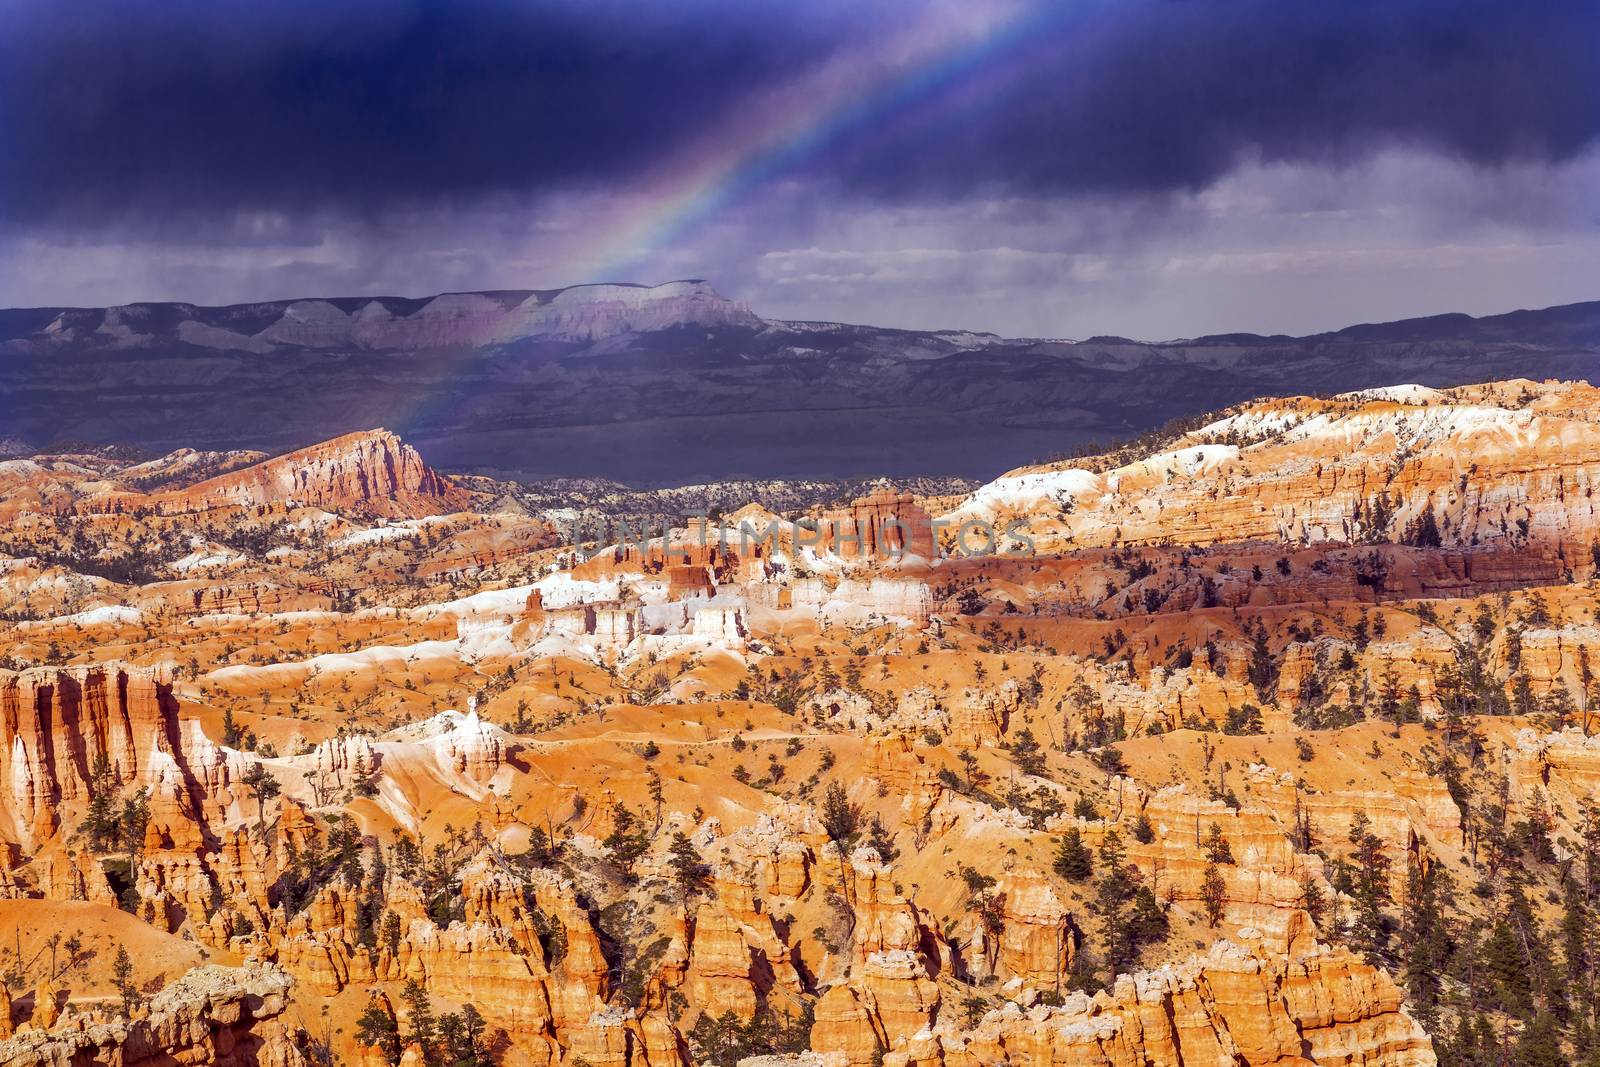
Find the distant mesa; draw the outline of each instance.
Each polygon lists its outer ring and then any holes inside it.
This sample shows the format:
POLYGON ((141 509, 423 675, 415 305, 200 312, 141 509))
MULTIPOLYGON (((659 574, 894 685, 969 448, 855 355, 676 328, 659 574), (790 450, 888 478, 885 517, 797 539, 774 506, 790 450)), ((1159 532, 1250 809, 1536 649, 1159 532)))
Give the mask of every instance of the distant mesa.
POLYGON ((760 327, 762 323, 744 303, 724 298, 703 280, 679 280, 651 287, 628 284, 594 284, 547 291, 528 290, 448 293, 424 298, 391 297, 315 298, 213 307, 179 303, 139 303, 98 309, 68 308, 0 312, 0 341, 25 351, 42 347, 79 346, 113 349, 147 349, 175 343, 223 351, 266 353, 283 348, 400 350, 502 344, 531 338, 591 342, 619 334, 691 325, 760 327))

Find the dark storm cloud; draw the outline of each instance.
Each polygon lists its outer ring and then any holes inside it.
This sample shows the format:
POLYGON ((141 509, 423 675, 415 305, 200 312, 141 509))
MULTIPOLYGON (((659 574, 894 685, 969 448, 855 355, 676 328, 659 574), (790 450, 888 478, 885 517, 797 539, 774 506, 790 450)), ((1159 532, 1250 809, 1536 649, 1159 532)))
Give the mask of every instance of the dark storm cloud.
MULTIPOLYGON (((143 216, 154 222, 206 212, 331 210, 351 214, 584 184, 623 184, 692 139, 707 136, 751 94, 806 73, 842 47, 892 33, 907 20, 948 16, 921 3, 585 2, 524 4, 481 0, 348 0, 342 3, 49 3, 9 4, 0 15, 0 208, 13 222, 143 216)), ((1027 21, 1020 39, 861 126, 801 166, 849 191, 881 197, 958 197, 975 189, 1157 191, 1204 186, 1247 157, 1339 163, 1393 144, 1421 145, 1477 163, 1568 158, 1593 140, 1600 125, 1600 6, 1592 3, 1334 2, 1143 0, 1060 4, 1027 21)))
POLYGON ((929 99, 887 137, 873 131, 835 149, 835 164, 849 181, 882 194, 955 194, 987 186, 1023 192, 1157 192, 1205 187, 1246 159, 1343 164, 1395 146, 1422 147, 1486 167, 1516 161, 1560 162, 1573 158, 1600 135, 1600 5, 1591 2, 1505 3, 1386 0, 1145 0, 1065 5, 1011 53, 929 99))
POLYGON ((0 209, 14 219, 134 208, 183 214, 193 209, 375 209, 436 199, 533 190, 574 181, 605 181, 631 173, 735 107, 748 87, 792 75, 821 59, 858 28, 822 4, 805 6, 805 15, 768 16, 766 4, 620 3, 598 0, 529 4, 480 0, 274 0, 267 4, 170 2, 47 3, 0 9, 0 209))

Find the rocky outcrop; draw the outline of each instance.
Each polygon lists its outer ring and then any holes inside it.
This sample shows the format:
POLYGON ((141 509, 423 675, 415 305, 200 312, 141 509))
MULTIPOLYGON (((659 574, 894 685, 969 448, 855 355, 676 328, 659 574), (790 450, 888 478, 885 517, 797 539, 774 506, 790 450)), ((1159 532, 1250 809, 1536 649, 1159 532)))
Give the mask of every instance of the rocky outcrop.
POLYGON ((175 931, 186 922, 204 923, 214 910, 215 884, 207 864, 192 851, 163 849, 145 852, 140 860, 135 883, 140 900, 140 917, 168 933, 175 931))
POLYGON ((707 638, 725 647, 741 647, 748 636, 743 609, 735 606, 707 606, 699 609, 694 615, 692 621, 692 631, 694 635, 707 638))
POLYGON ((33 1027, 46 1031, 52 1028, 61 1017, 60 991, 52 981, 46 979, 39 982, 34 992, 34 1010, 30 1022, 33 1027))
POLYGON ((1038 989, 1057 989, 1065 982, 1077 945, 1078 933, 1071 913, 1049 882, 1041 876, 1032 873, 1008 877, 1003 884, 1003 925, 998 944, 998 961, 1002 974, 1021 979, 1025 984, 1038 989))
POLYGON ((828 625, 871 625, 893 622, 919 629, 926 624, 933 609, 932 593, 926 583, 917 579, 876 577, 869 579, 845 578, 835 583, 816 578, 796 580, 790 588, 790 605, 795 611, 809 615, 828 625))
POLYGON ((717 1012, 731 1010, 742 1019, 751 1019, 758 1005, 780 997, 796 1005, 803 987, 791 959, 789 949, 747 881, 718 880, 716 901, 702 904, 695 914, 685 986, 690 1003, 717 1012))
POLYGON ((299 505, 334 511, 389 517, 417 517, 459 511, 469 503, 470 495, 427 465, 417 451, 388 430, 376 429, 346 435, 270 459, 175 492, 155 495, 150 502, 162 512, 177 513, 232 506, 254 508, 299 505))
MULTIPOLYGON (((1014 1003, 988 1014, 976 1027, 964 1031, 947 1022, 916 1034, 883 1056, 884 1067, 969 1067, 989 1063, 1068 1063, 1085 1067, 1180 1067, 1187 1064, 1315 1064, 1339 1067, 1432 1067, 1436 1062, 1429 1036, 1402 1010, 1400 989, 1383 973, 1346 952, 1321 950, 1287 961, 1273 953, 1255 953, 1228 942, 1218 942, 1210 952, 1178 964, 1120 977, 1111 993, 1070 995, 1061 1008, 1038 1006, 1026 1011, 1014 1003)), ((869 1062, 850 1052, 851 1064, 869 1062)))
POLYGON ((757 888, 761 898, 783 905, 790 904, 805 894, 810 884, 814 853, 802 836, 808 833, 817 834, 817 828, 803 821, 811 813, 802 807, 803 817, 798 826, 785 825, 771 815, 763 813, 753 825, 719 840, 730 863, 738 868, 738 876, 744 886, 757 888))
POLYGON ((847 508, 825 512, 820 521, 822 549, 842 559, 856 561, 888 561, 913 556, 931 560, 936 551, 932 519, 912 496, 883 487, 853 501, 847 508))
MULTIPOLYGON (((524 953, 510 931, 481 925, 454 924, 444 930, 427 921, 414 921, 403 935, 398 975, 423 983, 432 993, 449 999, 474 1002, 489 1020, 511 1032, 536 1040, 550 1034, 555 1014, 564 1004, 551 1002, 552 977, 541 955, 524 953)), ((583 1019, 600 1005, 596 1000, 584 996, 583 1019)))
MULTIPOLYGON (((1328 893, 1321 857, 1296 850, 1289 836, 1294 809, 1290 805, 1283 812, 1259 807, 1233 808, 1223 802, 1201 799, 1180 786, 1162 790, 1145 800, 1135 792, 1129 797, 1150 821, 1154 836, 1149 843, 1138 843, 1124 826, 1120 834, 1128 860, 1137 867, 1158 900, 1174 903, 1197 915, 1201 913, 1209 864, 1205 848, 1215 825, 1234 860, 1215 865, 1222 882, 1223 920, 1232 926, 1254 930, 1261 940, 1285 952, 1305 951, 1314 944, 1315 930, 1302 905, 1307 882, 1328 893)), ((1098 844, 1112 828, 1109 823, 1090 820, 1078 823, 1085 840, 1098 844)))
POLYGON ((874 954, 889 952, 910 952, 948 960, 948 955, 940 941, 932 919, 897 885, 893 866, 883 863, 875 850, 863 847, 851 857, 848 872, 850 883, 847 899, 856 913, 852 941, 852 958, 855 963, 863 963, 874 954))
POLYGON ((508 737, 504 730, 494 724, 480 719, 474 710, 456 718, 451 728, 431 740, 440 766, 447 775, 462 776, 476 783, 486 783, 505 761, 508 737))
MULTIPOLYGON (((393 876, 383 891, 387 910, 400 921, 401 933, 392 953, 389 947, 360 948, 355 895, 338 883, 323 888, 273 945, 277 961, 315 995, 332 997, 353 984, 414 980, 441 998, 474 1005, 493 1026, 503 1030, 536 1062, 560 1060, 562 1049, 620 1048, 620 1063, 677 1064, 682 1043, 674 1028, 651 1016, 608 1016, 609 967, 593 924, 570 883, 549 871, 515 869, 497 851, 487 848, 461 869, 461 888, 465 919, 442 927, 428 918, 416 888, 393 876), (627 1056, 648 1050, 651 1059, 631 1062, 627 1056)), ((770 931, 766 944, 778 971, 787 964, 787 948, 770 931)), ((749 925, 730 915, 739 938, 749 925)), ((789 983, 799 990, 791 967, 789 983)))
POLYGON ((142 608, 149 613, 168 613, 198 617, 221 614, 260 615, 293 611, 325 611, 333 609, 334 601, 323 583, 302 575, 303 584, 281 584, 282 575, 275 575, 273 580, 215 580, 208 578, 189 578, 141 588, 139 601, 142 608))
POLYGON ((1405 394, 1380 390, 1319 400, 1300 398, 1257 402, 1182 437, 1166 450, 1103 471, 1061 466, 1016 469, 982 488, 943 520, 1030 518, 1030 533, 1040 549, 1168 542, 1205 545, 1254 541, 1354 543, 1427 539, 1464 552, 1458 567, 1469 576, 1493 582, 1494 574, 1472 574, 1479 545, 1528 551, 1546 559, 1545 580, 1595 570, 1589 547, 1600 531, 1600 507, 1593 494, 1600 481, 1600 393, 1585 385, 1508 382, 1405 394), (1430 534, 1417 533, 1426 517, 1430 534))
POLYGON ((996 746, 1002 742, 1019 700, 1019 688, 1014 681, 1008 680, 997 688, 969 687, 948 698, 921 686, 901 693, 893 710, 880 711, 865 697, 840 688, 813 698, 816 706, 842 726, 865 733, 920 734, 928 730, 949 736, 954 743, 964 747, 996 746))
POLYGON ((900 891, 891 868, 870 847, 856 851, 847 870, 847 896, 855 915, 847 975, 828 987, 816 1001, 810 1044, 818 1052, 842 1054, 852 1063, 872 1063, 885 1050, 895 1048, 933 1023, 939 1011, 941 995, 936 976, 952 967, 954 956, 926 913, 900 891))
POLYGON ((284 1018, 293 981, 286 973, 270 965, 250 964, 242 968, 211 966, 196 969, 149 1000, 147 1015, 136 1020, 73 1019, 56 1028, 29 1027, 0 1044, 0 1061, 12 1067, 60 1067, 67 1064, 114 1064, 118 1067, 161 1067, 177 1063, 206 1067, 302 1067, 308 1062, 302 1051, 305 1035, 284 1018))
POLYGON ((87 901, 115 906, 117 901, 102 867, 86 852, 67 851, 47 857, 41 862, 40 887, 46 900, 87 901))
POLYGON ((380 761, 373 746, 371 737, 365 734, 342 732, 318 744, 311 755, 313 765, 308 775, 316 780, 318 790, 336 793, 349 788, 361 777, 374 773, 378 768, 380 761))
POLYGON ((820 1053, 842 1055, 851 1063, 876 1064, 885 1050, 901 1047, 931 1024, 940 1007, 940 987, 928 976, 925 961, 913 952, 898 951, 875 953, 868 957, 850 982, 835 985, 823 992, 815 1005, 814 1021, 810 1036, 812 1048, 820 1053))
POLYGON ((1520 730, 1509 752, 1508 768, 1517 797, 1530 802, 1542 789, 1561 799, 1570 800, 1577 806, 1589 803, 1600 789, 1600 736, 1586 735, 1581 730, 1569 729, 1540 736, 1532 730, 1520 730))
POLYGON ((691 1003, 716 1011, 726 1010, 745 1020, 752 1018, 757 1008, 758 992, 752 978, 754 966, 751 949, 743 935, 739 921, 726 910, 713 903, 706 903, 701 906, 695 917, 692 939, 692 949, 685 977, 685 991, 691 1003))
POLYGON ((568 1062, 584 1061, 596 1067, 687 1067, 689 1061, 683 1040, 672 1025, 658 1014, 651 1013, 640 1016, 634 1011, 617 1008, 608 1008, 595 1012, 580 1029, 573 1031, 568 1062))
POLYGON ((1528 628, 1520 633, 1517 668, 1527 675, 1534 692, 1542 695, 1558 688, 1564 688, 1570 694, 1585 694, 1594 675, 1590 664, 1600 665, 1600 626, 1590 625, 1528 628))
POLYGON ((1000 744, 1008 727, 1011 713, 1016 710, 1018 699, 1018 684, 1009 678, 997 689, 970 688, 963 691, 951 708, 948 725, 949 735, 957 744, 971 746, 996 745, 1000 744))
MULTIPOLYGON (((169 771, 185 805, 202 786, 192 773, 185 742, 204 741, 203 733, 181 730, 170 681, 160 669, 110 664, 81 667, 34 668, 15 674, 0 674, 0 835, 33 848, 60 826, 62 806, 87 804, 96 764, 104 757, 116 787, 157 783, 169 771)), ((212 777, 226 777, 219 769, 212 777)))

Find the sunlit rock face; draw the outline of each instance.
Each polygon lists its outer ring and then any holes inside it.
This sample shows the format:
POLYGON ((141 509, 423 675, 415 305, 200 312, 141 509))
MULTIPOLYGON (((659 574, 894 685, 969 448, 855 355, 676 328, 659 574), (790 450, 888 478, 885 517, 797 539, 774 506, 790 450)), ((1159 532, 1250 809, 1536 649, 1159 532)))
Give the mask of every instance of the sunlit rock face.
POLYGON ((1447 390, 1374 390, 1322 400, 1299 398, 1251 403, 1172 442, 1170 448, 1123 465, 1094 471, 1064 465, 1017 469, 981 488, 943 521, 1036 517, 1035 538, 1052 547, 1151 543, 1214 544, 1258 540, 1294 542, 1423 540, 1452 549, 1486 549, 1444 566, 1492 583, 1496 568, 1533 577, 1532 564, 1515 559, 1524 554, 1559 569, 1592 572, 1590 548, 1600 524, 1592 487, 1600 473, 1600 392, 1584 384, 1509 382, 1447 390))
POLYGON ((847 508, 825 512, 819 521, 823 549, 847 560, 884 560, 908 557, 932 558, 936 548, 932 520, 926 510, 910 495, 885 487, 853 501, 847 508))
POLYGON ((1286 961, 1220 941, 1209 953, 1158 969, 1121 977, 1112 991, 1091 997, 1073 993, 1060 1008, 1036 1007, 1025 1012, 1012 1005, 991 1013, 972 1029, 943 1026, 919 1033, 881 1057, 886 1064, 1070 1063, 1122 1067, 1216 1062, 1432 1065, 1437 1062, 1426 1034, 1402 1009, 1400 992, 1383 973, 1340 951, 1286 961))
MULTIPOLYGON (((203 793, 207 784, 181 768, 207 764, 213 753, 203 734, 182 728, 168 677, 161 670, 113 664, 105 666, 32 669, 0 678, 0 778, 9 786, 0 815, 15 841, 36 845, 58 829, 63 804, 80 806, 89 799, 93 772, 103 758, 111 779, 120 786, 159 783, 172 765, 177 765, 185 803, 191 787, 203 793)), ((226 785, 225 769, 208 776, 213 791, 226 785)))
MULTIPOLYGON (((69 1019, 41 1017, 36 1008, 32 1024, 0 1044, 0 1061, 20 1067, 45 1067, 66 1063, 117 1063, 133 1067, 156 1067, 163 1064, 183 1063, 206 1067, 302 1067, 308 1062, 303 1051, 306 1034, 287 1018, 293 979, 272 965, 252 964, 242 968, 210 966, 195 969, 153 997, 135 1020, 74 1016, 69 1019)), ((0 1007, 9 1007, 9 1000, 0 1000, 0 1007)))
POLYGON ((465 492, 429 467, 416 450, 388 431, 382 429, 350 434, 170 493, 156 496, 152 505, 167 511, 198 511, 221 506, 263 507, 274 505, 298 505, 395 517, 411 517, 444 513, 463 508, 469 499, 465 492))

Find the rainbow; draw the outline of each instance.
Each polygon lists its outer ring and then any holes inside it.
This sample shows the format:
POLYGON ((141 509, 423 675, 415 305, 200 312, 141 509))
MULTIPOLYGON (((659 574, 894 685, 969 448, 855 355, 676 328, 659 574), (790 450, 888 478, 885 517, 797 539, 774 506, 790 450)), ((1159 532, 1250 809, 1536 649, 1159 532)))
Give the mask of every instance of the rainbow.
POLYGON ((946 18, 911 26, 889 45, 880 41, 831 63, 809 77, 752 102, 732 124, 701 140, 663 167, 644 186, 626 195, 592 247, 562 267, 571 279, 629 280, 617 274, 657 250, 672 248, 690 228, 713 217, 753 189, 768 184, 845 135, 901 113, 1003 53, 1029 42, 1042 22, 1063 12, 1057 0, 1013 0, 997 5, 970 0, 946 18))
MULTIPOLYGON (((552 288, 586 282, 646 281, 633 276, 651 253, 681 247, 689 230, 716 217, 748 192, 773 182, 843 136, 900 115, 1003 55, 1016 60, 1031 42, 1046 42, 1051 35, 1033 32, 1066 10, 1061 0, 957 0, 937 18, 910 23, 890 41, 875 40, 828 63, 812 75, 750 101, 731 122, 672 156, 636 187, 597 208, 592 204, 572 210, 584 212, 580 247, 538 257, 560 273, 549 279, 552 288), (592 209, 602 216, 597 220, 586 216, 592 209)), ((424 395, 414 408, 393 420, 405 433, 424 423, 436 401, 424 395)), ((459 359, 484 359, 482 350, 466 349, 459 359)))

